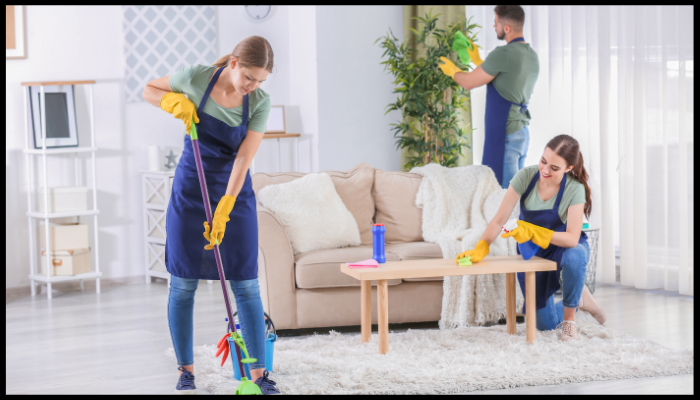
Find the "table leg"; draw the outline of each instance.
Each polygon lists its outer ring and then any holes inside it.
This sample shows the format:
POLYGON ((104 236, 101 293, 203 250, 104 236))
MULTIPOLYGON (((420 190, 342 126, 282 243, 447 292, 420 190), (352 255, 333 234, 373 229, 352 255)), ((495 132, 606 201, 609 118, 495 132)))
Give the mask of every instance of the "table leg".
POLYGON ((279 172, 282 172, 282 168, 281 153, 281 143, 280 138, 277 138, 278 148, 278 164, 279 172))
POLYGON ((516 292, 515 282, 516 278, 515 273, 506 273, 506 304, 507 314, 506 318, 507 326, 507 334, 516 334, 516 300, 515 302, 516 292))
POLYGON ((528 343, 533 344, 536 338, 536 289, 535 272, 525 272, 526 300, 526 339, 528 343))
POLYGON ((378 311, 378 331, 379 353, 384 354, 389 351, 388 324, 388 289, 387 280, 377 280, 377 297, 378 303, 377 307, 378 311))
POLYGON ((296 172, 300 172, 299 162, 298 141, 298 139, 300 138, 296 137, 294 139, 294 154, 296 170, 295 169, 296 172))
POLYGON ((361 283, 361 342, 364 343, 371 341, 371 281, 367 280, 362 280, 361 283))

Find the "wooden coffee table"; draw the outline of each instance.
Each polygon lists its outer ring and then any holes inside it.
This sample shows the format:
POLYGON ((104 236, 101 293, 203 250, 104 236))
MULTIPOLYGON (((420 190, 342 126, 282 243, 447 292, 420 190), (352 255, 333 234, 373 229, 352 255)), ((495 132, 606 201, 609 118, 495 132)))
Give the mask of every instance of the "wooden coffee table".
POLYGON ((391 261, 374 268, 351 269, 345 264, 340 265, 340 271, 361 281, 361 339, 363 343, 371 340, 371 281, 377 280, 377 302, 379 353, 384 354, 389 351, 388 334, 388 291, 387 280, 392 279, 421 278, 447 276, 476 275, 506 273, 507 334, 516 334, 515 295, 516 273, 525 272, 526 294, 526 339, 528 343, 534 343, 536 336, 535 272, 544 271, 555 271, 557 267, 555 262, 535 256, 529 260, 524 260, 519 254, 517 256, 497 256, 489 257, 471 266, 461 267, 456 264, 454 259, 434 259, 391 261))

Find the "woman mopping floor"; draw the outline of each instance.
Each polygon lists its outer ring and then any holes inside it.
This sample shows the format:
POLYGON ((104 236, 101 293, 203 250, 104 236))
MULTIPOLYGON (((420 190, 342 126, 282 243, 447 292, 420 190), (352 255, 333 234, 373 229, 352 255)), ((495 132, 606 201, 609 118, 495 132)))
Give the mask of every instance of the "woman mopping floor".
MULTIPOLYGON (((563 326, 560 338, 563 342, 578 339, 575 314, 578 308, 590 314, 600 323, 604 323, 605 315, 584 283, 589 254, 589 247, 586 234, 582 230, 583 214, 589 216, 591 211, 591 193, 578 142, 570 135, 558 135, 546 145, 539 164, 521 169, 512 179, 499 209, 474 249, 459 254, 456 259, 471 256, 471 262, 478 262, 488 254, 490 244, 497 236, 518 201, 520 202, 519 226, 501 237, 512 237, 519 243, 532 242, 540 248, 535 255, 557 262, 557 271, 536 273, 536 322, 538 330, 551 330, 563 326), (554 293, 560 288, 560 273, 562 284, 563 301, 554 304, 554 293)), ((524 274, 518 273, 518 279, 524 294, 524 274)))
POLYGON ((185 137, 184 151, 176 170, 166 217, 167 236, 165 254, 166 267, 171 276, 168 309, 169 326, 180 373, 175 393, 194 393, 193 314, 195 292, 200 279, 219 280, 216 263, 212 249, 218 239, 225 275, 229 280, 236 302, 243 337, 251 357, 259 361, 249 365, 251 378, 261 389, 262 394, 279 394, 265 368, 265 322, 257 275, 258 234, 256 204, 249 168, 262 140, 270 107, 269 95, 259 87, 273 69, 273 52, 267 40, 258 36, 251 36, 240 42, 229 55, 222 57, 213 66, 197 65, 184 68, 174 74, 151 81, 144 90, 143 96, 149 103, 160 107, 185 123, 188 136, 193 119, 197 124, 199 143, 211 205, 215 210, 211 228, 206 221, 202 235, 202 221, 206 217, 190 136, 185 137), (232 223, 225 244, 223 240, 226 224, 230 219, 232 223))

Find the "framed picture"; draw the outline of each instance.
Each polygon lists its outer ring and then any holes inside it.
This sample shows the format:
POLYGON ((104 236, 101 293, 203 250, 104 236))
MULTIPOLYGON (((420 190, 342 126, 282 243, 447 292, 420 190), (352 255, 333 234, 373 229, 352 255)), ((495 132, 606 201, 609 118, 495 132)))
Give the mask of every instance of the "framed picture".
POLYGON ((27 57, 26 44, 26 20, 25 16, 26 6, 6 5, 6 59, 23 59, 27 57))
POLYGON ((270 113, 267 120, 265 133, 286 133, 285 120, 284 110, 284 106, 271 106, 270 113))
MULTIPOLYGON (((78 147, 78 139, 73 85, 62 85, 60 86, 44 86, 44 93, 46 101, 45 107, 46 133, 46 148, 67 147, 78 147)), ((39 149, 43 146, 42 127, 42 119, 41 94, 39 86, 29 86, 29 107, 31 111, 30 125, 33 133, 35 148, 39 149)))

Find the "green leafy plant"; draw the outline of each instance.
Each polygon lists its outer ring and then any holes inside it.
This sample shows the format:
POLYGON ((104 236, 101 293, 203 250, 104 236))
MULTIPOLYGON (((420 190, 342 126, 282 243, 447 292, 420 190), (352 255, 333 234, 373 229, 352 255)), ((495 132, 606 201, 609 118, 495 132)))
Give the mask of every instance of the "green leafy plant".
POLYGON ((395 92, 399 94, 397 100, 386 107, 386 113, 395 110, 402 110, 402 121, 391 124, 397 147, 409 149, 406 170, 433 162, 448 167, 456 166, 458 158, 464 147, 471 148, 468 134, 473 130, 460 127, 459 109, 469 111, 469 99, 466 90, 461 87, 449 76, 442 73, 438 66, 441 56, 448 58, 464 71, 469 71, 472 67, 462 64, 452 46, 456 32, 460 31, 471 40, 475 39, 474 29, 481 26, 474 24, 468 24, 471 20, 450 24, 443 29, 437 27, 439 14, 434 16, 429 12, 425 17, 413 17, 419 21, 418 30, 410 28, 415 39, 415 48, 410 37, 400 45, 392 31, 377 40, 385 50, 383 56, 389 58, 381 63, 394 76, 395 92))

